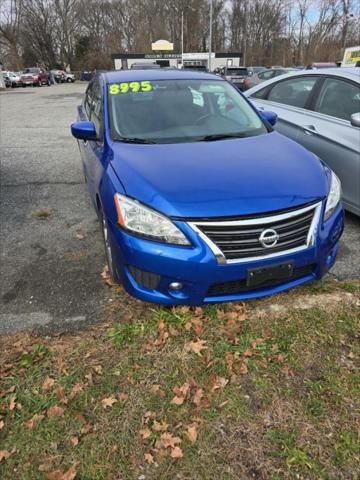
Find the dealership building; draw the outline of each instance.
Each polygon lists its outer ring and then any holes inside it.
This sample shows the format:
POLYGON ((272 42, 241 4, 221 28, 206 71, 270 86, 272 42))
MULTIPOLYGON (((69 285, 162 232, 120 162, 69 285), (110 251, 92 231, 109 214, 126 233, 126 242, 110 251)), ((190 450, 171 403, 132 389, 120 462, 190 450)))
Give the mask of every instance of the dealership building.
MULTIPOLYGON (((115 70, 126 69, 130 69, 132 64, 137 63, 156 63, 163 67, 174 67, 181 68, 183 66, 188 68, 193 67, 195 68, 204 67, 208 68, 209 58, 209 53, 204 52, 192 53, 182 53, 153 51, 149 53, 116 53, 112 54, 112 58, 115 70)), ((241 54, 238 52, 233 52, 221 53, 213 52, 211 55, 211 70, 223 66, 241 66, 241 54)))

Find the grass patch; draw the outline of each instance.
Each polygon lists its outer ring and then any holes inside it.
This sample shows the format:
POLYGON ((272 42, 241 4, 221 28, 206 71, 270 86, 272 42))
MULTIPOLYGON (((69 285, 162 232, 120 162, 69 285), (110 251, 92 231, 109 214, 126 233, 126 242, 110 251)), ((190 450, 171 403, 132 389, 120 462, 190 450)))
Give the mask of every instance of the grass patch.
MULTIPOLYGON (((106 313, 108 323, 77 335, 41 339, 25 335, 5 337, 0 355, 0 443, 7 456, 0 461, 0 479, 40 480, 52 477, 57 470, 70 476, 76 471, 76 480, 126 480, 144 478, 148 480, 197 479, 281 478, 332 479, 355 478, 358 471, 359 453, 355 412, 359 404, 359 375, 357 369, 359 319, 355 301, 342 306, 338 295, 356 296, 358 291, 335 282, 326 282, 326 295, 336 294, 337 303, 330 308, 318 305, 304 309, 292 307, 310 294, 306 288, 268 299, 243 304, 211 305, 199 310, 183 307, 171 309, 148 307, 126 297, 125 309, 117 310, 114 300, 106 313), (274 301, 286 309, 266 310, 274 301)), ((320 299, 325 290, 318 290, 315 297, 320 299)))

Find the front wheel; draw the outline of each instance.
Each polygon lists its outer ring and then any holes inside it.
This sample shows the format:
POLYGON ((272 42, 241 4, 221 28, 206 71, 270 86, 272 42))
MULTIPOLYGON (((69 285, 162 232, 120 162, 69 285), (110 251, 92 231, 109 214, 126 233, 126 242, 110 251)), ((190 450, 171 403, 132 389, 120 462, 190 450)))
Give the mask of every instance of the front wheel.
POLYGON ((110 276, 112 281, 117 282, 115 265, 114 264, 111 245, 109 235, 109 231, 107 222, 101 207, 99 207, 99 215, 100 225, 102 233, 104 243, 105 251, 105 255, 109 271, 110 276))

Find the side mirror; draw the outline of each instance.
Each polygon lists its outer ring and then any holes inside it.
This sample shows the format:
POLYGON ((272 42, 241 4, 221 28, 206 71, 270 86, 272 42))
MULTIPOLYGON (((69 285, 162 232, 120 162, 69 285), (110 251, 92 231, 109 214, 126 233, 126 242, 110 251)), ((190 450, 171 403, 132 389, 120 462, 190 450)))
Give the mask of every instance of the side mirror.
POLYGON ((261 111, 259 112, 262 118, 268 122, 273 126, 276 124, 277 120, 277 115, 275 112, 269 111, 261 111))
POLYGON ((94 123, 90 121, 80 121, 73 123, 71 126, 71 132, 74 137, 81 140, 97 140, 97 134, 94 123))
POLYGON ((360 127, 360 111, 359 113, 355 113, 351 115, 350 119, 351 121, 351 125, 355 127, 360 127))

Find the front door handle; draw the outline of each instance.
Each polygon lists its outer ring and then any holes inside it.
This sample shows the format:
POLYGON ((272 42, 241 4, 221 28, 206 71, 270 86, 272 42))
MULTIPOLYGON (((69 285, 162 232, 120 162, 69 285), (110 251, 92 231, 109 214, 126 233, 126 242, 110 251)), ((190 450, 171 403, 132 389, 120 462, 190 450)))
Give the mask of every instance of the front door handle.
POLYGON ((314 134, 315 132, 316 134, 316 129, 314 125, 304 125, 303 128, 305 132, 306 133, 310 135, 314 134))

